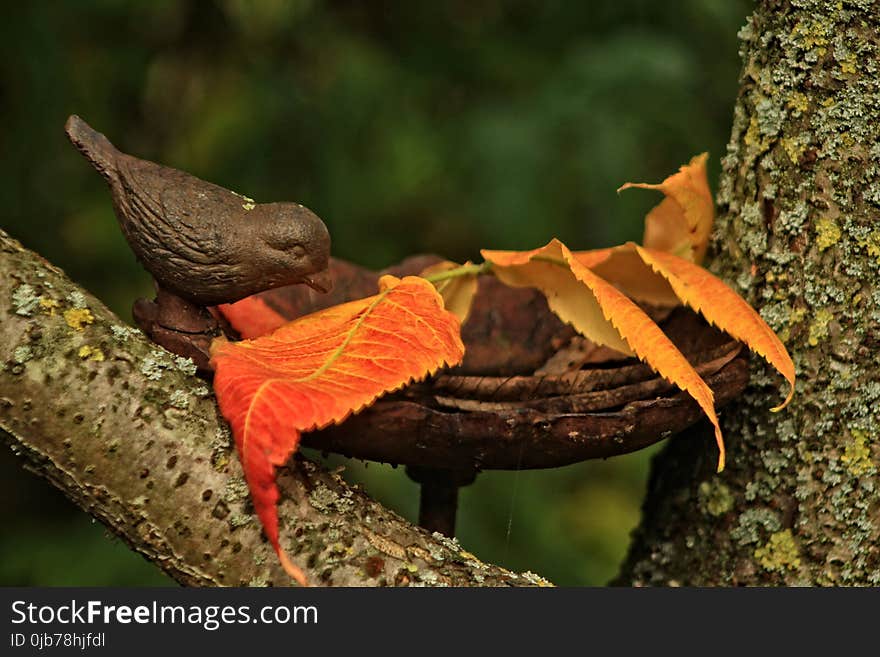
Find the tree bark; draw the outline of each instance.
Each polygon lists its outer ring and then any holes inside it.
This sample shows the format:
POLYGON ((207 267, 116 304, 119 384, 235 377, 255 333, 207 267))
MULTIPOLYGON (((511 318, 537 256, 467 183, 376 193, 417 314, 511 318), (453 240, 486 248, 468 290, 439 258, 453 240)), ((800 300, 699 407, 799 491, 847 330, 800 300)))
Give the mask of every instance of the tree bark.
MULTIPOLYGON (((196 376, 192 361, 177 358, 149 342, 140 332, 125 325, 102 304, 67 279, 65 275, 0 231, 0 351, 5 357, 0 370, 0 435, 30 470, 43 477, 176 580, 185 585, 289 585, 292 581, 284 574, 255 517, 227 426, 218 412, 210 386, 196 376)), ((534 585, 547 583, 533 573, 517 574, 479 561, 452 540, 419 529, 307 459, 297 455, 286 468, 279 468, 281 543, 314 584, 359 586, 388 585, 534 585)))
POLYGON ((678 436, 655 458, 641 525, 617 584, 751 585, 880 585, 880 444, 878 426, 880 316, 880 2, 839 2, 828 0, 761 1, 741 33, 744 68, 718 198, 721 211, 714 236, 711 268, 754 304, 788 346, 798 371, 797 394, 789 407, 775 415, 767 410, 779 402, 780 377, 759 366, 747 394, 724 411, 724 430, 728 445, 728 468, 718 476, 711 471, 715 459, 693 433, 678 436))

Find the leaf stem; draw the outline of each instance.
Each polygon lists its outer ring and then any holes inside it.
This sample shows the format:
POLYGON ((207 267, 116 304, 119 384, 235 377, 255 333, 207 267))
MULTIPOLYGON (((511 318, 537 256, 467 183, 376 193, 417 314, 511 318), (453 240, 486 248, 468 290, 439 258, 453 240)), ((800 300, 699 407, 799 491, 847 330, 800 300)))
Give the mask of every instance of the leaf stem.
POLYGON ((423 277, 431 283, 435 283, 454 278, 471 275, 477 275, 490 273, 492 268, 492 262, 485 261, 479 264, 471 264, 465 265, 423 277))

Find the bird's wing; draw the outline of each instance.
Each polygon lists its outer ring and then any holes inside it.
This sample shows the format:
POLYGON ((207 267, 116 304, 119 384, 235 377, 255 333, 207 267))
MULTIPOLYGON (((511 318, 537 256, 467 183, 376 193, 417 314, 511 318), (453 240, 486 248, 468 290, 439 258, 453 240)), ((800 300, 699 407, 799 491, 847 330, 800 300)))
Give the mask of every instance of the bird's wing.
POLYGON ((177 231, 184 246, 200 254, 206 263, 213 262, 222 257, 226 250, 225 245, 229 233, 227 224, 230 209, 237 207, 231 201, 237 197, 227 190, 200 180, 182 172, 176 172, 181 174, 164 186, 159 197, 163 215, 168 223, 177 231))

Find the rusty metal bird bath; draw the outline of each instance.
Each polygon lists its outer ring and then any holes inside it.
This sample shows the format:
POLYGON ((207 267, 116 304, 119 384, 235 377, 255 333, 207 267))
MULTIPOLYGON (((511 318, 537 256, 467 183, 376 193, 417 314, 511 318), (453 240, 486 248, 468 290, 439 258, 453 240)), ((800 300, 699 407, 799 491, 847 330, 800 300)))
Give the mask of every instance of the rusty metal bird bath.
MULTIPOLYGON (((685 429, 705 417, 694 400, 634 359, 608 362, 554 375, 538 375, 534 372, 575 338, 575 333, 550 311, 542 295, 534 290, 509 288, 490 276, 482 276, 470 317, 461 330, 467 353, 461 366, 387 396, 341 424, 302 435, 302 445, 359 459, 405 465, 409 476, 421 485, 420 524, 428 530, 454 536, 458 488, 471 483, 480 470, 549 468, 627 453, 646 447, 685 429)), ((737 397, 748 383, 748 352, 738 343, 684 309, 674 310, 661 326, 712 388, 717 408, 737 397)), ((285 287, 261 293, 264 302, 289 320, 329 306, 376 293, 379 274, 337 259, 331 259, 330 272, 335 285, 330 293, 322 296, 302 286, 285 287)), ((438 259, 432 256, 418 256, 381 273, 415 274, 438 259)))

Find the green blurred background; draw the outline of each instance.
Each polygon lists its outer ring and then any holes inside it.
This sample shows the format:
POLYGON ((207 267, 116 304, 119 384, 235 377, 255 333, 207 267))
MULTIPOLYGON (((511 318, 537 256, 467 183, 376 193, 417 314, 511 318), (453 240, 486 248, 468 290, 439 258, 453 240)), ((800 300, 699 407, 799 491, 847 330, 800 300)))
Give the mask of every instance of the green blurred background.
MULTIPOLYGON (((3 161, 0 176, 0 226, 65 270, 129 321, 131 300, 151 293, 151 282, 132 257, 116 225, 106 186, 63 137, 66 115, 77 112, 128 152, 182 169, 260 200, 296 200, 315 210, 330 228, 335 255, 378 269, 416 252, 436 252, 458 260, 475 258, 479 247, 531 249, 556 236, 575 248, 590 248, 640 238, 644 213, 659 199, 648 192, 614 193, 624 181, 659 181, 699 151, 710 150, 713 187, 728 134, 739 69, 736 36, 751 4, 741 0, 603 0, 594 2, 461 0, 447 2, 284 0, 151 0, 9 3, 0 26, 0 108, 3 161)), ((548 471, 486 473, 462 493, 458 538, 482 559, 543 574, 561 585, 602 585, 614 575, 638 518, 651 449, 638 454, 548 471)), ((0 585, 145 585, 171 582, 40 480, 24 472, 6 448, 0 451, 0 585)), ((416 516, 418 491, 400 469, 345 461, 347 476, 411 520, 416 516)))

